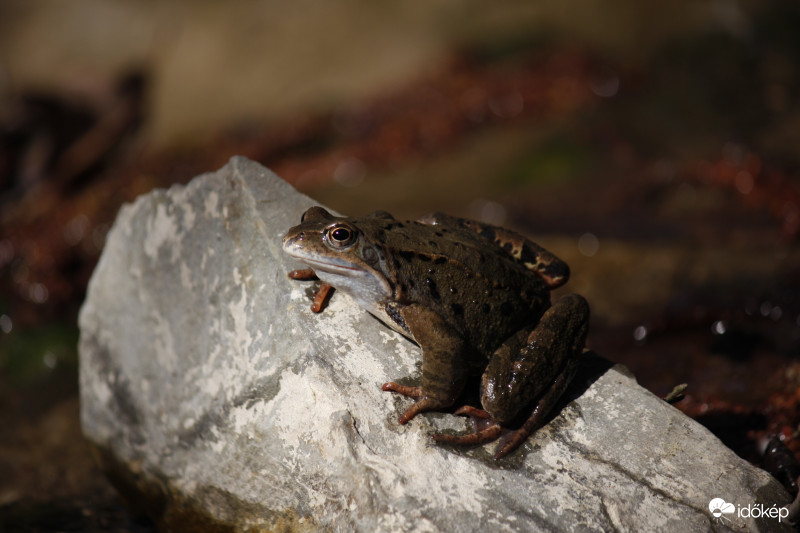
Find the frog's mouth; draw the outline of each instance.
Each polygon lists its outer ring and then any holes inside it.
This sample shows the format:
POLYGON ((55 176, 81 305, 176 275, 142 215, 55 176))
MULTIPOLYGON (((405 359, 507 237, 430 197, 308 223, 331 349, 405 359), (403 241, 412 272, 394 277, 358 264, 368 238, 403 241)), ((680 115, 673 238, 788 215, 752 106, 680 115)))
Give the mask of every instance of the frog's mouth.
POLYGON ((293 237, 285 239, 282 246, 285 253, 291 257, 307 264, 313 268, 328 272, 335 274, 345 274, 363 270, 344 261, 329 260, 331 259, 314 253, 309 253, 309 250, 300 245, 298 238, 293 237))
POLYGON ((289 254, 294 258, 306 263, 314 269, 334 273, 354 272, 364 270, 360 268, 341 263, 337 263, 326 261, 322 261, 311 257, 289 254))

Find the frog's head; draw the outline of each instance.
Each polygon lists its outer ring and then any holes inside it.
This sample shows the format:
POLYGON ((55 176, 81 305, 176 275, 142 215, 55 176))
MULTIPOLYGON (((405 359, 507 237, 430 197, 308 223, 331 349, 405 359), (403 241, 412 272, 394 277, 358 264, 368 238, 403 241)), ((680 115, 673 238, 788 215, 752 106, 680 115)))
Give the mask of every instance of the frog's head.
POLYGON ((378 212, 359 219, 350 219, 346 217, 336 217, 321 207, 316 206, 307 210, 302 216, 300 224, 291 228, 283 238, 283 251, 292 257, 309 265, 320 279, 338 289, 348 293, 364 304, 377 302, 391 295, 391 289, 384 273, 384 258, 379 246, 367 234, 373 221, 393 219, 388 213, 378 212))

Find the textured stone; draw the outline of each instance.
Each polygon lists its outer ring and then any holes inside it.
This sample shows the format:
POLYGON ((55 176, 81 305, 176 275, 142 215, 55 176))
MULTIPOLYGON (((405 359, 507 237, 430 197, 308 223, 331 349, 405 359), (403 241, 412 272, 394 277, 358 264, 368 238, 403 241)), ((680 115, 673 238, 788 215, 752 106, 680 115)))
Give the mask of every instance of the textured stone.
POLYGON ((777 519, 712 518, 707 503, 716 496, 740 506, 787 504, 788 496, 772 477, 737 457, 707 430, 637 385, 623 367, 606 365, 589 356, 560 413, 513 454, 497 464, 491 458, 492 447, 465 449, 436 446, 427 436, 434 431, 467 431, 466 420, 444 413, 424 414, 403 427, 395 421, 410 400, 379 390, 382 382, 419 374, 419 348, 369 316, 344 294, 335 294, 325 312, 315 316, 309 309, 312 284, 289 280, 285 273, 296 267, 280 250, 281 237, 312 202, 262 166, 236 157, 217 172, 199 176, 186 186, 153 191, 121 210, 94 275, 81 313, 80 372, 83 430, 112 480, 133 504, 146 511, 166 529, 191 531, 199 528, 244 531, 282 529, 414 531, 647 530, 678 531, 782 529, 777 519))

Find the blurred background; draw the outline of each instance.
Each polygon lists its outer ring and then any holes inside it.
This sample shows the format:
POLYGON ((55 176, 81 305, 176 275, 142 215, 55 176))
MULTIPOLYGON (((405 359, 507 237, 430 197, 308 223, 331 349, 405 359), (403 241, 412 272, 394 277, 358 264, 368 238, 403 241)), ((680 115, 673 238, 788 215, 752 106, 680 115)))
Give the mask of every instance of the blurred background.
POLYGON ((800 321, 800 4, 776 0, 597 1, 455 0, 246 2, 95 0, 0 0, 0 421, 0 529, 40 531, 152 531, 150 524, 131 518, 92 460, 78 425, 76 319, 89 279, 119 206, 154 188, 187 182, 196 174, 216 170, 237 153, 257 160, 318 201, 352 216, 383 208, 404 219, 437 210, 518 229, 566 260, 574 273, 565 291, 585 294, 594 312, 588 345, 600 355, 631 368, 642 385, 662 397, 680 382, 690 385, 678 408, 708 427, 741 456, 761 466, 764 438, 778 435, 791 457, 799 451, 800 321))

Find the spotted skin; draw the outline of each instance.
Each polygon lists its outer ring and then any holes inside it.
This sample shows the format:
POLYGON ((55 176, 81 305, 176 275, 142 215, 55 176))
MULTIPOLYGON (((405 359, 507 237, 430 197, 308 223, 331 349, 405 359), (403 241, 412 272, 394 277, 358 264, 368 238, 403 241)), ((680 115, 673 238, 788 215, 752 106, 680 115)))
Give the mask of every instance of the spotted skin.
POLYGON ((440 213, 433 213, 418 219, 424 223, 434 225, 446 225, 454 227, 462 227, 475 232, 498 246, 530 270, 537 273, 547 284, 550 289, 554 289, 563 285, 568 281, 570 273, 568 265, 553 254, 527 238, 516 232, 503 228, 467 219, 455 217, 440 213))

